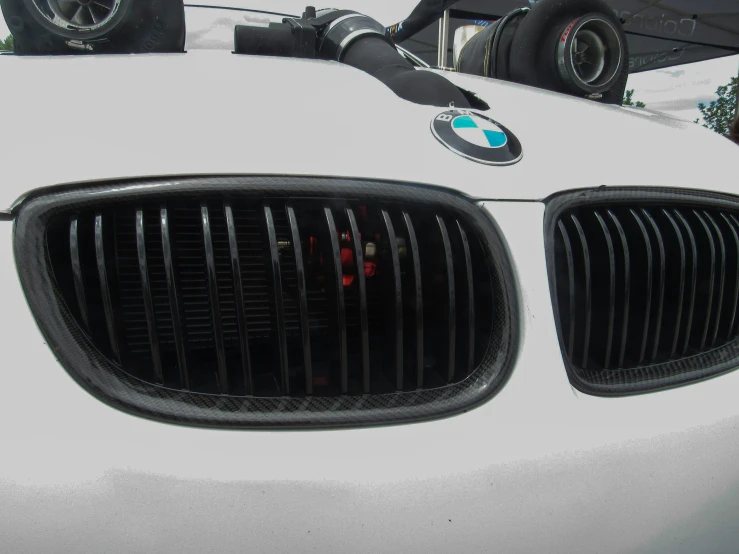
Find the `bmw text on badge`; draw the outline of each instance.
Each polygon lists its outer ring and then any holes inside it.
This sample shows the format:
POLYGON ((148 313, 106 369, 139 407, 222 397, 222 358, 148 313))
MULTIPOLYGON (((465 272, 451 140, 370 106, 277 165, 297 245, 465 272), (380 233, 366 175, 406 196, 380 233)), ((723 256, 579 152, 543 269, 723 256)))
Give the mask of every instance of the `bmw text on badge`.
POLYGON ((481 114, 467 110, 459 109, 450 109, 439 114, 432 120, 431 129, 435 137, 447 148, 459 155, 476 162, 493 165, 508 165, 518 162, 522 157, 522 147, 516 136, 509 130, 499 123, 481 114))

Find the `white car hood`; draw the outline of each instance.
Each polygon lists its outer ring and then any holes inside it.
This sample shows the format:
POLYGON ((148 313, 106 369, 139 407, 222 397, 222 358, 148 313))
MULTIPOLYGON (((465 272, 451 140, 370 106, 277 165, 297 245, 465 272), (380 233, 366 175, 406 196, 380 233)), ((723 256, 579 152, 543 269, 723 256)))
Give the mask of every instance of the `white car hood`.
POLYGON ((220 50, 165 55, 34 57, 0 56, 0 73, 3 77, 3 147, 0 151, 0 208, 9 207, 32 190, 49 186, 113 179, 164 176, 243 174, 316 175, 404 181, 451 188, 478 199, 539 200, 561 190, 597 186, 670 186, 733 192, 736 186, 735 165, 739 151, 733 143, 694 124, 654 114, 610 106, 499 81, 449 73, 447 77, 482 97, 491 107, 485 114, 503 124, 521 140, 524 159, 512 166, 487 166, 462 158, 441 145, 430 132, 430 122, 443 108, 417 105, 399 98, 379 81, 355 68, 330 62, 234 55, 220 50))

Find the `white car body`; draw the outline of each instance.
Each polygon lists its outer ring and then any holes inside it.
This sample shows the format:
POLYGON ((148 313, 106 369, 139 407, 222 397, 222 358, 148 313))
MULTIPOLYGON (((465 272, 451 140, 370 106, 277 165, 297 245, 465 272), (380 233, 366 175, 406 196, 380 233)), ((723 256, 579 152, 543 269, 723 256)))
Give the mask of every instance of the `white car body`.
POLYGON ((509 167, 486 166, 454 154, 433 138, 429 123, 442 109, 403 101, 370 75, 338 63, 234 55, 224 50, 192 50, 185 54, 46 58, 0 56, 4 142, 0 154, 0 204, 8 213, 1 223, 0 350, 4 359, 0 397, 0 550, 7 552, 542 552, 727 553, 739 544, 739 371, 665 391, 617 398, 596 397, 578 391, 569 383, 558 341, 546 265, 543 220, 546 198, 561 191, 602 186, 673 187, 736 193, 736 145, 696 125, 650 112, 604 105, 505 82, 445 72, 445 76, 491 105, 486 114, 505 124, 523 143, 523 160, 509 167), (78 386, 56 360, 36 326, 17 277, 13 254, 13 215, 34 192, 86 183, 145 177, 198 175, 315 175, 398 181, 455 190, 475 200, 495 221, 510 251, 519 293, 520 343, 511 377, 494 398, 466 413, 429 422, 361 429, 308 431, 229 431, 176 426, 139 418, 109 407, 78 386))

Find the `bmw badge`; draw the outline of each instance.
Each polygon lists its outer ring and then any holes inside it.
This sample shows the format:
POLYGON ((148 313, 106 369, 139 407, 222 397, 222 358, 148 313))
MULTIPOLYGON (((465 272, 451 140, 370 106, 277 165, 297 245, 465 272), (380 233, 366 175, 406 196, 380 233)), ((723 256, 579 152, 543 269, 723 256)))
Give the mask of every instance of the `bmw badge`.
POLYGON ((431 122, 431 129, 435 137, 447 148, 459 155, 476 162, 492 165, 508 165, 518 162, 522 157, 522 146, 514 134, 501 124, 486 116, 469 110, 459 109, 450 109, 437 115, 431 122))

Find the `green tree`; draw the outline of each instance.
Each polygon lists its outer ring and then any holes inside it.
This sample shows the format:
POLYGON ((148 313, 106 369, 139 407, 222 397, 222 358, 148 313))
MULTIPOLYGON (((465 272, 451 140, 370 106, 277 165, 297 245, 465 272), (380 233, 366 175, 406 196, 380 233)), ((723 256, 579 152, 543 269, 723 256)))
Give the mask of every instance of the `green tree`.
POLYGON ((0 39, 0 50, 6 50, 13 51, 14 49, 14 44, 13 37, 12 35, 8 35, 6 39, 4 41, 0 39))
POLYGON ((633 102, 633 98, 634 90, 635 89, 625 90, 625 94, 621 104, 624 106, 631 106, 639 108, 643 108, 646 107, 646 104, 640 101, 633 102))
POLYGON ((728 84, 718 87, 716 91, 717 99, 710 102, 708 106, 703 103, 698 103, 698 108, 703 116, 704 122, 703 126, 713 130, 722 135, 728 135, 730 127, 736 117, 737 101, 737 96, 739 85, 739 77, 732 77, 728 84))

